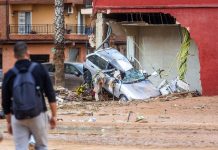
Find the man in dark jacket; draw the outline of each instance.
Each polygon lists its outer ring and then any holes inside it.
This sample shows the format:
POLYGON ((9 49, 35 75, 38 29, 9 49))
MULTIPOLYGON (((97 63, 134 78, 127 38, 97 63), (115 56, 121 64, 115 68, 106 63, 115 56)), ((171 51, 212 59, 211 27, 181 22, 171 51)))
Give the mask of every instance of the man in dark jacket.
MULTIPOLYGON (((38 116, 31 118, 20 120, 16 118, 13 112, 12 108, 13 102, 12 103, 13 97, 13 83, 15 79, 16 75, 12 69, 11 69, 5 74, 2 87, 2 107, 6 116, 8 132, 13 135, 16 148, 16 150, 27 150, 29 142, 30 135, 34 136, 36 143, 36 150, 47 150, 47 140, 48 120, 50 123, 51 129, 54 129, 56 126, 56 102, 54 90, 51 81, 47 72, 41 64, 37 64, 32 71, 32 74, 35 80, 37 87, 39 87, 42 95, 42 102, 43 108, 41 112, 38 116), (51 116, 50 121, 47 114, 47 109, 45 101, 44 94, 47 96, 49 104, 51 111, 51 116)), ((17 42, 14 47, 14 55, 17 60, 14 66, 20 71, 26 70, 30 67, 31 63, 29 59, 29 52, 27 49, 27 45, 23 42, 17 42)))

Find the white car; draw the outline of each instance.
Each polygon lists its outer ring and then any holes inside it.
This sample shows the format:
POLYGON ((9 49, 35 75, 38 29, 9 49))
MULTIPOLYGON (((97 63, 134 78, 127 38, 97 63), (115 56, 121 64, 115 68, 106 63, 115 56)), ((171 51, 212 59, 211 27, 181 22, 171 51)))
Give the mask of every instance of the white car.
POLYGON ((106 82, 103 87, 104 89, 112 94, 116 97, 120 99, 125 101, 132 100, 144 100, 153 97, 159 96, 160 94, 159 90, 147 79, 145 77, 143 73, 142 73, 137 69, 135 69, 125 56, 121 54, 118 50, 112 48, 108 48, 106 49, 102 49, 88 55, 84 64, 84 72, 83 76, 86 83, 92 84, 92 78, 100 71, 101 71, 106 74, 106 82), (114 72, 116 71, 120 71, 121 73, 121 79, 116 79, 115 87, 114 89, 110 88, 109 84, 110 80, 114 79, 114 72))

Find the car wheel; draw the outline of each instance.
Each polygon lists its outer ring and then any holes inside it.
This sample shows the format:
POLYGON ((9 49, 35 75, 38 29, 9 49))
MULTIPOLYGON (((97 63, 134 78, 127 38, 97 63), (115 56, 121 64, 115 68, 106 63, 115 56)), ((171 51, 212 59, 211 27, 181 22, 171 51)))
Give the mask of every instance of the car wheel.
POLYGON ((92 76, 90 71, 89 70, 85 70, 83 76, 85 83, 86 83, 90 85, 92 84, 92 76))
POLYGON ((125 95, 121 95, 119 99, 120 104, 121 103, 125 103, 129 101, 127 97, 125 95))

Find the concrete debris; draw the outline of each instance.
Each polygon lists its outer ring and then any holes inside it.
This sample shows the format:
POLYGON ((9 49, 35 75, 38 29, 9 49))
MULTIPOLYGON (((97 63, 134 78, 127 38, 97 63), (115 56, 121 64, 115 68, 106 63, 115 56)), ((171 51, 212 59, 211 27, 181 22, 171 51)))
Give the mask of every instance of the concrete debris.
POLYGON ((55 88, 55 90, 57 97, 56 97, 59 102, 60 100, 60 103, 63 103, 64 100, 68 101, 72 101, 78 99, 78 97, 76 93, 76 92, 71 91, 63 87, 59 87, 55 88))
POLYGON ((203 109, 207 107, 206 105, 198 105, 200 106, 195 106, 192 108, 197 109, 203 109))
POLYGON ((160 119, 170 119, 170 117, 166 116, 159 116, 160 119))
POLYGON ((96 118, 92 117, 94 118, 90 118, 89 117, 88 122, 96 122, 96 118))
POLYGON ((86 112, 82 111, 82 112, 77 113, 77 116, 93 116, 93 112, 86 112))
POLYGON ((176 99, 187 98, 196 97, 200 96, 199 92, 195 91, 193 92, 187 92, 175 93, 167 95, 165 95, 154 98, 154 100, 158 100, 162 102, 176 100, 176 99))
MULTIPOLYGON (((64 107, 65 107, 67 101, 68 102, 83 102, 84 100, 87 101, 92 101, 94 100, 92 95, 85 95, 81 94, 79 95, 75 92, 62 87, 58 87, 55 89, 56 93, 56 97, 58 104, 59 108, 64 107)), ((146 101, 150 102, 151 101, 157 100, 162 102, 176 100, 176 99, 185 98, 197 97, 201 94, 197 91, 192 92, 188 91, 186 92, 182 92, 174 93, 166 95, 163 95, 146 100, 146 101)), ((95 94, 95 97, 97 101, 101 99, 102 100, 112 100, 107 93, 101 93, 102 84, 105 84, 100 75, 99 80, 96 80, 97 86, 96 88, 95 86, 95 91, 97 95, 97 97, 95 94), (100 99, 98 94, 100 94, 100 99), (100 83, 100 87, 99 85, 98 83, 100 83)), ((134 101, 128 101, 124 103, 124 102, 119 101, 119 104, 126 105, 128 105, 134 101)), ((1 112, 0 113, 0 119, 3 116, 1 112)), ((128 120, 127 121, 128 123, 128 120)))
POLYGON ((136 122, 140 122, 138 121, 144 120, 144 116, 138 116, 137 115, 135 123, 136 122))
POLYGON ((90 118, 81 119, 77 120, 73 119, 70 121, 75 122, 96 122, 97 119, 94 117, 90 118))

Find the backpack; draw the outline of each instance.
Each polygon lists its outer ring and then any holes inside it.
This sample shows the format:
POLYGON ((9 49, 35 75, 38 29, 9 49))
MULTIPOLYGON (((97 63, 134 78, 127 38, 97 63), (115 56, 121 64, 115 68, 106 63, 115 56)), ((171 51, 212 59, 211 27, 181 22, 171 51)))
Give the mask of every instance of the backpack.
POLYGON ((32 74, 33 69, 38 65, 35 63, 31 63, 27 71, 23 72, 24 71, 20 72, 14 65, 14 68, 12 70, 16 75, 16 76, 13 83, 13 90, 12 94, 13 98, 13 102, 12 109, 16 119, 20 120, 25 119, 29 119, 37 116, 42 112, 43 108, 43 100, 42 95, 40 90, 40 86, 37 86, 33 75, 32 74))

